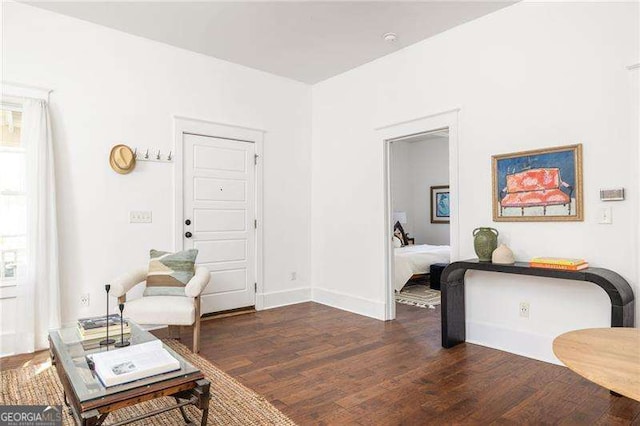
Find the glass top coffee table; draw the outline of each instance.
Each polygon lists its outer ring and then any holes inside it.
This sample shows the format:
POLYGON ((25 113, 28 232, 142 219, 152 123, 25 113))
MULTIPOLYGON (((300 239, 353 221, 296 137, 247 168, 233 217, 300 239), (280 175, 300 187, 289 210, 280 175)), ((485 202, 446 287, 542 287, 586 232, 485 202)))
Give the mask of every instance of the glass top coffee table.
MULTIPOLYGON (((208 413, 210 384, 204 377, 203 373, 185 360, 168 346, 163 345, 166 350, 179 361, 181 369, 116 386, 105 387, 91 369, 87 360, 87 355, 108 351, 118 350, 114 346, 84 345, 76 326, 50 331, 49 336, 51 356, 64 390, 64 402, 70 409, 78 425, 100 425, 111 412, 152 399, 171 395, 177 403, 164 408, 152 411, 112 425, 122 425, 136 421, 174 409, 179 409, 186 423, 193 423, 187 416, 183 406, 193 405, 203 411, 201 425, 206 425, 208 413)), ((130 342, 134 345, 158 339, 135 323, 129 321, 131 329, 130 342)), ((111 337, 119 339, 119 334, 111 337)))

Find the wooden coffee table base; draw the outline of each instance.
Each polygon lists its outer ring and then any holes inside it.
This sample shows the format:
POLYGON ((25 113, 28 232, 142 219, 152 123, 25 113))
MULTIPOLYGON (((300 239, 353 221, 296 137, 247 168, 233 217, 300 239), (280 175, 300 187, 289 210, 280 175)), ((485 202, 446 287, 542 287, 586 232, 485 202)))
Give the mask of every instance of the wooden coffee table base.
POLYGON ((69 408, 78 425, 96 426, 102 424, 111 412, 138 404, 149 400, 167 396, 173 397, 177 403, 168 407, 148 412, 142 415, 130 418, 125 421, 110 424, 109 426, 124 425, 178 408, 186 424, 194 425, 195 424, 186 414, 184 407, 192 404, 202 411, 201 425, 206 426, 207 422, 210 396, 210 383, 201 372, 171 379, 149 385, 143 386, 93 400, 82 402, 78 400, 64 369, 63 363, 56 363, 57 354, 54 345, 50 345, 50 351, 53 365, 55 365, 58 376, 63 386, 64 392, 64 402, 69 408))
POLYGON ((110 407, 110 411, 104 411, 103 407, 80 413, 79 418, 76 414, 72 406, 68 405, 78 424, 90 426, 96 425, 101 425, 106 419, 110 412, 152 399, 162 396, 173 396, 177 404, 167 406, 167 407, 151 411, 142 415, 132 417, 124 421, 109 424, 109 426, 119 426, 128 424, 175 409, 179 409, 186 425, 196 425, 196 423, 190 419, 184 409, 185 405, 193 405, 202 410, 201 426, 206 426, 208 417, 209 397, 209 389, 210 383, 204 379, 196 381, 196 386, 189 390, 172 393, 170 388, 165 392, 158 393, 153 391, 150 398, 137 398, 118 404, 117 408, 110 407))

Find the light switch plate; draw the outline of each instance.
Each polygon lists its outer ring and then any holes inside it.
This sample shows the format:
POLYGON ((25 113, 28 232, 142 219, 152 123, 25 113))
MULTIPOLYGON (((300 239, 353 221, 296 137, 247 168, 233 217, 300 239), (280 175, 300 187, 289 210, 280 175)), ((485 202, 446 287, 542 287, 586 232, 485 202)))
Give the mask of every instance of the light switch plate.
POLYGON ((130 223, 151 223, 152 221, 152 212, 150 211, 130 211, 130 223))
POLYGON ((612 211, 611 207, 601 207, 599 211, 599 224, 612 224, 612 211))

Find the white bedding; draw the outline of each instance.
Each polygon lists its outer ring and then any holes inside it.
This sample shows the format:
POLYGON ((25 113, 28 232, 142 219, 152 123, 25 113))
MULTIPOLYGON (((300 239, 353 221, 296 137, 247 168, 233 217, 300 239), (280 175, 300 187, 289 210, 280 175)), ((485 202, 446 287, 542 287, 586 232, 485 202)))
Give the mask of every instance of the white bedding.
POLYGON ((442 246, 424 245, 410 245, 394 249, 395 271, 394 289, 399 292, 411 277, 412 275, 428 273, 431 265, 435 263, 450 263, 450 246, 446 245, 442 246))

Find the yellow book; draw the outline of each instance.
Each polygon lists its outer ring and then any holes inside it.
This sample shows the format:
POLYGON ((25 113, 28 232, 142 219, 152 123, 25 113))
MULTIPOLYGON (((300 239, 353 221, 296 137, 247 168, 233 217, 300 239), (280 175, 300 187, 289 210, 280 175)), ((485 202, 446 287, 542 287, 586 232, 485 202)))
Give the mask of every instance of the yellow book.
POLYGON ((530 263, 530 267, 537 268, 551 269, 569 271, 578 271, 586 269, 590 266, 587 262, 579 265, 574 266, 564 265, 550 264, 530 263))
POLYGON ((561 258, 549 257, 536 257, 530 260, 531 263, 546 264, 555 265, 574 266, 581 265, 587 262, 583 259, 561 258))

